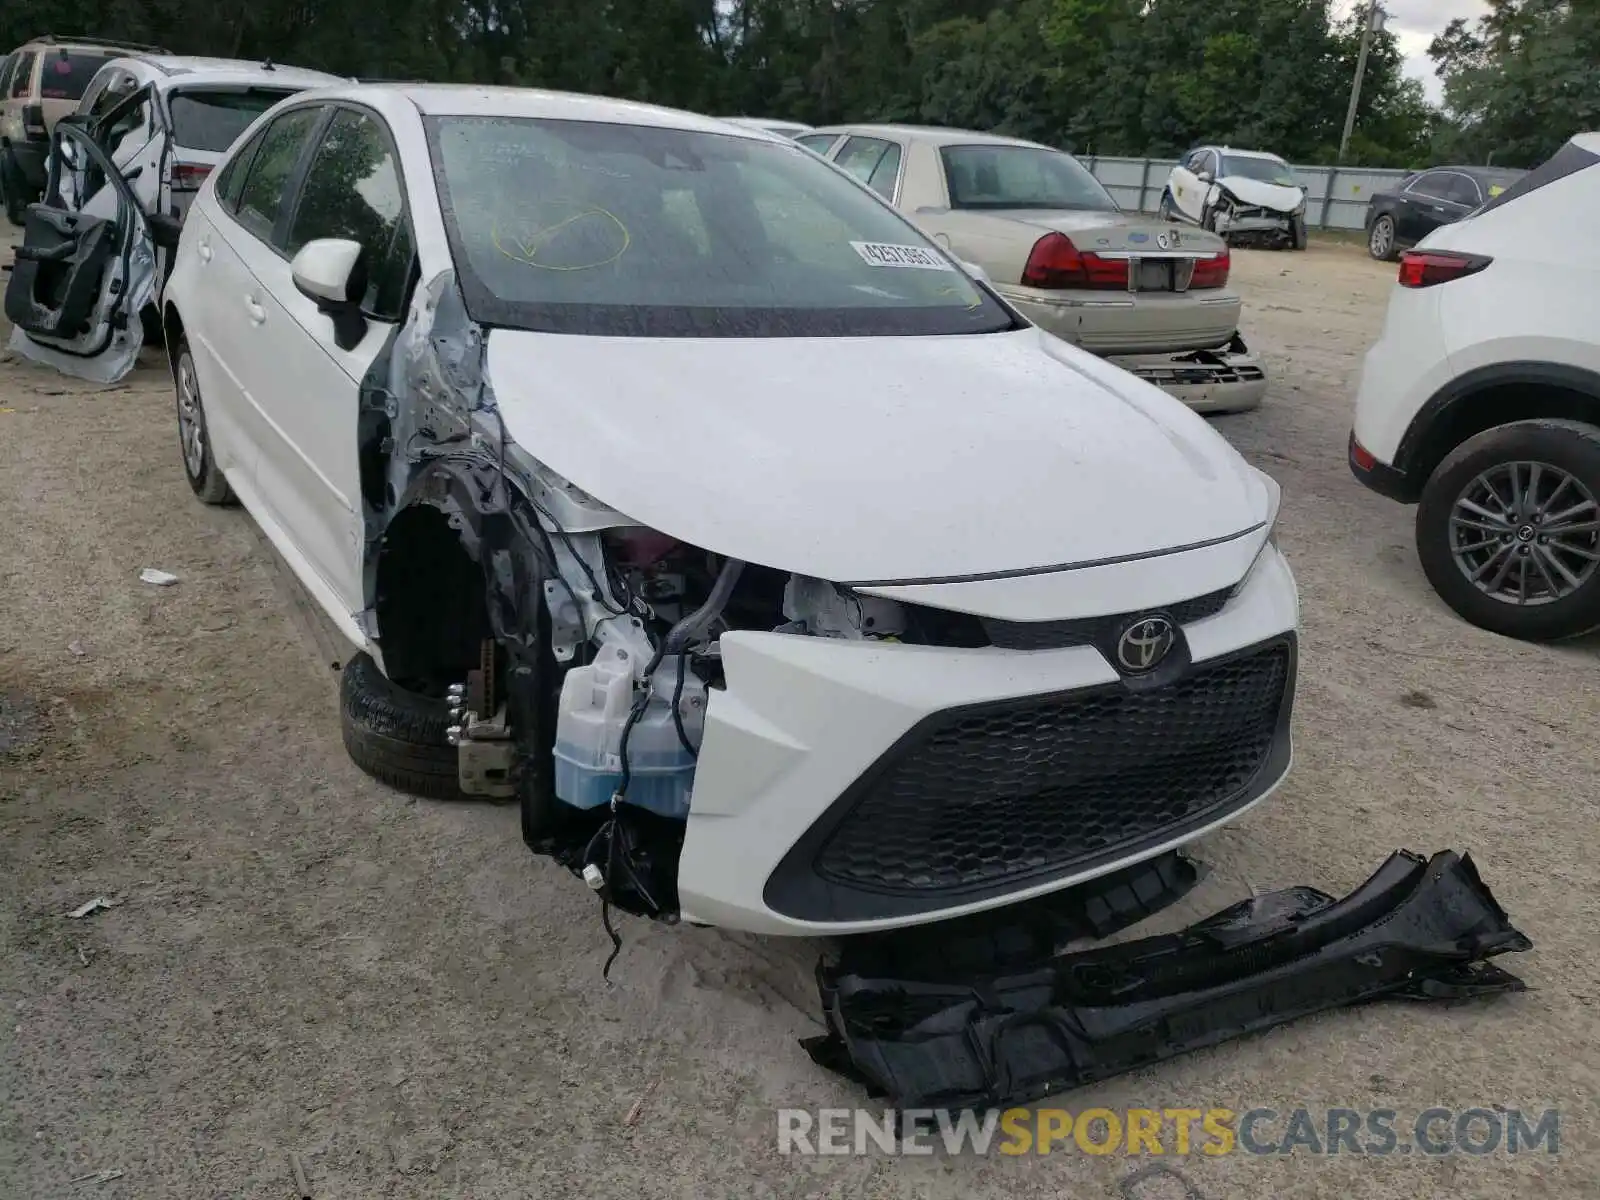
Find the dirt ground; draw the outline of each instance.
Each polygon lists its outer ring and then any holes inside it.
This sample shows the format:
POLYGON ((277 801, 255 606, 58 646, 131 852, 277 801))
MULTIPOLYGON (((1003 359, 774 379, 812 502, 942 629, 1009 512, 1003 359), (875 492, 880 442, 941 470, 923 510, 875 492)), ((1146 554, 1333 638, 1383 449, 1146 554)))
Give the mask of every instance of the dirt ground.
MULTIPOLYGON (((567 873, 526 853, 511 808, 414 802, 363 777, 339 745, 334 644, 245 514, 195 503, 180 472, 169 383, 152 360, 123 385, 98 391, 12 360, 0 368, 0 1196, 294 1197, 289 1153, 298 1153, 317 1197, 1052 1197, 1178 1200, 1177 1180, 1126 1181, 1145 1160, 1070 1151, 1022 1158, 781 1157, 775 1110, 864 1104, 857 1091, 812 1065, 795 1040, 815 1031, 814 946, 623 921, 626 946, 607 987, 598 903, 567 873), (116 905, 76 921, 63 914, 98 896, 116 905), (138 582, 146 565, 179 575, 171 588, 138 582)), ((1215 871, 1170 923, 1279 885, 1351 889, 1395 849, 1468 849, 1535 950, 1508 963, 1532 990, 1459 1008, 1388 1004, 1309 1020, 1069 1095, 1068 1107, 1234 1108, 1561 1108, 1560 1155, 1167 1158, 1207 1200, 1262 1198, 1595 1196, 1600 1190, 1596 1113, 1600 972, 1596 965, 1596 644, 1535 648, 1476 631, 1453 617, 1426 587, 1411 546, 1411 511, 1363 491, 1344 465, 1351 391, 1361 352, 1378 331, 1392 272, 1349 247, 1316 244, 1307 254, 1239 252, 1234 272, 1247 300, 1245 334, 1270 363, 1273 385, 1263 409, 1217 425, 1285 490, 1280 540, 1300 579, 1304 627, 1295 770, 1276 798, 1196 849, 1215 871)))

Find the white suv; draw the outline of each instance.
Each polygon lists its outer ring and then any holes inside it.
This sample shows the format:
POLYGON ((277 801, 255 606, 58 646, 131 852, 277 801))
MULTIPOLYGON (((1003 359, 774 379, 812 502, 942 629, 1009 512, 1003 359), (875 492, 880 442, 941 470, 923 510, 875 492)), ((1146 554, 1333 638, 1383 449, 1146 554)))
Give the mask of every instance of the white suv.
POLYGON ((1600 196, 1600 132, 1574 136, 1554 157, 1459 223, 1439 228, 1403 254, 1383 333, 1365 358, 1349 447, 1350 469, 1369 487, 1404 503, 1418 503, 1416 534, 1421 565, 1440 596, 1466 620, 1492 631, 1523 639, 1552 640, 1600 628, 1600 333, 1593 306, 1600 279, 1600 249, 1574 231, 1582 229, 1600 196))

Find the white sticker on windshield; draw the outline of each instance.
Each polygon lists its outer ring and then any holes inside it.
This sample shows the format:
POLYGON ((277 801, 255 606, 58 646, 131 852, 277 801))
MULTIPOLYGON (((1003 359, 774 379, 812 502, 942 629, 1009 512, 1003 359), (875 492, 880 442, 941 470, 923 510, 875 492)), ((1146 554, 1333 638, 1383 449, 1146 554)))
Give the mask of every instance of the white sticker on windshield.
POLYGON ((851 245, 865 262, 872 266, 949 271, 955 271, 954 266, 942 257, 925 248, 914 246, 852 241, 851 245))

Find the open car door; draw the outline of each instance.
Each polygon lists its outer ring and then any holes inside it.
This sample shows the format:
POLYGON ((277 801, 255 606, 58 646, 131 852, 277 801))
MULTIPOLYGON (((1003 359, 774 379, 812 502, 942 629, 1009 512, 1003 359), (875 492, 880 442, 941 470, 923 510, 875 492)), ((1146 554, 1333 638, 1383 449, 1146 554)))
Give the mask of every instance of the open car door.
POLYGON ((14 326, 9 348, 23 357, 94 382, 116 382, 132 369, 144 340, 140 313, 155 297, 159 282, 150 222, 128 182, 86 129, 61 121, 53 133, 44 199, 28 208, 4 302, 5 313, 14 326), (63 201, 64 191, 78 202, 63 201))

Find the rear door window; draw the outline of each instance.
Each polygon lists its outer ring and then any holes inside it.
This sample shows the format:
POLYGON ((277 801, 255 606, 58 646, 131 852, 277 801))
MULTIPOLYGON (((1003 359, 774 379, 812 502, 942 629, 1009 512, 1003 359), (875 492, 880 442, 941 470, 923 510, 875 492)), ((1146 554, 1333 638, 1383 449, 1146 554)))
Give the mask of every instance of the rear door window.
POLYGON ((1435 200, 1444 200, 1448 198, 1448 184, 1445 176, 1439 172, 1430 172, 1422 175, 1412 184, 1409 190, 1412 194, 1435 200))
POLYGON ((310 136, 325 114, 323 106, 313 106, 293 110, 280 116, 269 125, 251 162, 239 196, 236 214, 239 223, 261 240, 270 243, 283 210, 287 191, 310 136))
POLYGON ((1446 177, 1446 199, 1450 201, 1468 208, 1475 208, 1482 202, 1477 183, 1469 177, 1458 174, 1452 174, 1446 177))
POLYGON ((834 159, 836 164, 862 182, 869 184, 874 172, 889 150, 891 143, 880 139, 857 136, 849 139, 834 159))
POLYGON ((20 53, 11 82, 9 90, 9 97, 15 98, 28 96, 29 92, 33 65, 36 58, 35 52, 25 51, 20 53))
POLYGON ((181 148, 216 153, 226 151, 257 118, 278 102, 295 93, 295 89, 250 88, 241 90, 196 89, 176 90, 169 94, 168 105, 172 120, 175 145, 181 148))
POLYGON ((62 100, 79 100, 95 74, 110 60, 110 56, 86 51, 75 51, 64 48, 47 54, 41 70, 39 92, 41 99, 62 100))
POLYGON ((818 154, 825 155, 837 139, 837 134, 813 134, 800 137, 794 140, 802 146, 818 154))

